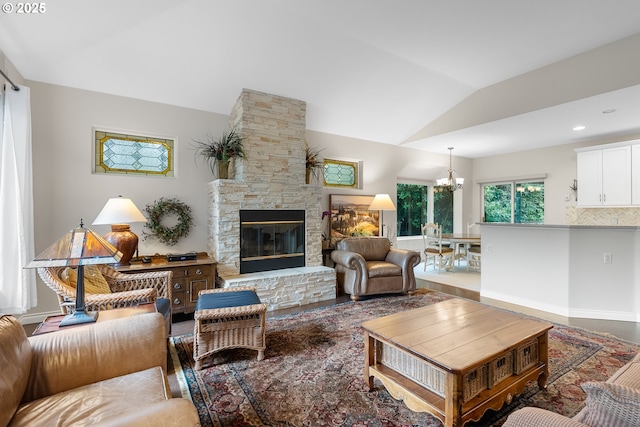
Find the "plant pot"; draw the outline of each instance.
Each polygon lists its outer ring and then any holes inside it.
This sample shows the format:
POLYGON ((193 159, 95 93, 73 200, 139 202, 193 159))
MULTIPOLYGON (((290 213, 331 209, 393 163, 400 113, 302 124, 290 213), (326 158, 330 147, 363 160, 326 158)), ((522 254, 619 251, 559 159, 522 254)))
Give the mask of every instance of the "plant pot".
POLYGON ((229 161, 219 161, 217 162, 218 168, 218 179, 228 179, 229 175, 229 161))
POLYGON ((305 182, 306 184, 310 184, 311 173, 311 169, 306 169, 305 178, 305 182))

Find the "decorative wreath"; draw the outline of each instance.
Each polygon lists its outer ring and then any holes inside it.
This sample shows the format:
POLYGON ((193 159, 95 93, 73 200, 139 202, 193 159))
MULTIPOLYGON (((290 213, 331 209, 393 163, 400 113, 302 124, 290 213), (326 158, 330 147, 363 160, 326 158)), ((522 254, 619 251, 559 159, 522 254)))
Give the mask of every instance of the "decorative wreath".
POLYGON ((149 233, 145 233, 145 239, 150 235, 156 236, 161 242, 174 246, 181 237, 187 236, 193 223, 190 207, 182 202, 174 198, 165 199, 161 198, 152 204, 146 205, 145 209, 148 215, 148 221, 144 226, 152 231, 149 233), (178 223, 172 227, 168 227, 161 225, 162 218, 167 214, 175 214, 178 218, 178 223))

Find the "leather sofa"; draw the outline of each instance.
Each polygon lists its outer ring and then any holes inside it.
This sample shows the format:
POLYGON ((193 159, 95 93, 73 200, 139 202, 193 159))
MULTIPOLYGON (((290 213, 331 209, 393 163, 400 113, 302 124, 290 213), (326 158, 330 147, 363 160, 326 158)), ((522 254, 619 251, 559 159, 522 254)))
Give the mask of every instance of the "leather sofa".
POLYGON ((158 313, 148 313, 115 320, 105 321, 45 334, 27 337, 24 328, 12 315, 0 316, 0 427, 41 426, 199 426, 199 417, 193 403, 183 398, 172 398, 166 375, 167 359, 167 342, 163 316, 158 313))
POLYGON ((502 427, 601 427, 610 426, 623 427, 640 426, 640 353, 605 382, 587 382, 581 385, 586 394, 586 399, 584 408, 572 418, 567 417, 541 408, 527 407, 514 411, 508 418, 502 427))
POLYGON ((387 238, 381 237, 348 237, 336 243, 336 248, 331 254, 331 258, 335 264, 336 275, 339 286, 345 293, 350 295, 352 300, 359 300, 362 296, 394 293, 410 293, 416 290, 416 283, 413 269, 420 263, 420 253, 413 251, 393 248, 387 238))

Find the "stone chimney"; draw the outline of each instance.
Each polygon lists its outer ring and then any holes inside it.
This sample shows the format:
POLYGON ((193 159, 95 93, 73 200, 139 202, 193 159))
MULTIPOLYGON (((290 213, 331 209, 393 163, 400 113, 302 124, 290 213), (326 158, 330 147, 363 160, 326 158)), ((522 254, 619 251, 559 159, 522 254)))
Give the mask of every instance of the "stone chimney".
POLYGON ((232 165, 231 179, 215 180, 209 183, 209 253, 218 261, 218 272, 222 276, 239 274, 239 210, 244 209, 294 209, 305 210, 306 233, 305 238, 306 267, 321 266, 322 215, 321 202, 322 189, 314 185, 305 184, 305 146, 306 102, 244 89, 231 112, 230 127, 238 130, 243 139, 245 158, 235 160, 232 165))

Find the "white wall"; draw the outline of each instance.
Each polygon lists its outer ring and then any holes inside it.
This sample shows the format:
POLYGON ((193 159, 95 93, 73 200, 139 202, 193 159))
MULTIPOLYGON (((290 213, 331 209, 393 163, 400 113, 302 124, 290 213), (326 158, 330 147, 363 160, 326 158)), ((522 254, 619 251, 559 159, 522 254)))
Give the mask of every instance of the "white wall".
MULTIPOLYGON (((434 180, 444 176, 449 166, 449 153, 433 153, 385 144, 334 135, 320 133, 307 130, 307 140, 310 146, 319 148, 323 157, 334 159, 357 161, 364 160, 363 168, 364 174, 362 190, 331 188, 324 188, 323 206, 329 207, 329 194, 353 194, 374 195, 378 193, 388 193, 395 202, 397 182, 408 182, 432 185, 434 180)), ((383 211, 384 222, 389 227, 385 229, 385 236, 397 236, 397 218, 396 211, 383 211)), ((472 160, 454 157, 453 164, 460 177, 471 176, 472 170, 472 160)), ((470 213, 472 196, 471 191, 463 190, 463 202, 461 206, 460 218, 466 218, 470 213)), ((455 225, 462 227, 461 223, 455 225)))
MULTIPOLYGON (((212 177, 208 167, 194 161, 191 138, 202 138, 210 131, 217 134, 226 128, 228 117, 200 111, 29 81, 31 89, 34 177, 34 192, 36 253, 42 251, 68 230, 77 226, 82 218, 85 225, 101 233, 109 232, 110 226, 92 226, 91 224, 108 199, 120 195, 131 198, 142 211, 146 205, 162 197, 175 197, 191 207, 194 219, 194 226, 189 236, 172 247, 161 244, 154 238, 143 240, 143 224, 132 224, 132 229, 140 238, 140 254, 200 251, 206 250, 207 202, 207 183, 212 177), (92 174, 93 126, 137 132, 141 134, 164 135, 177 138, 175 163, 176 177, 170 178, 92 174)), ((45 313, 59 311, 53 292, 39 283, 38 306, 30 312, 45 313)))
MULTIPOLYGON (((191 207, 194 219, 194 226, 190 234, 173 247, 159 243, 155 238, 143 239, 143 224, 132 224, 132 230, 140 237, 139 254, 172 253, 207 250, 207 184, 213 177, 208 167, 199 161, 195 162, 192 140, 204 138, 208 132, 218 136, 228 125, 228 116, 190 109, 35 82, 26 82, 31 88, 33 141, 36 254, 45 249, 65 232, 78 225, 81 219, 88 226, 101 233, 109 232, 109 226, 90 226, 93 220, 109 198, 120 194, 133 200, 141 210, 161 197, 175 197, 191 207), (93 126, 146 134, 176 137, 176 178, 169 178, 92 174, 93 126)), ((423 179, 422 171, 430 167, 445 170, 448 164, 448 154, 434 154, 367 141, 308 131, 308 144, 323 149, 322 155, 331 158, 364 161, 363 189, 358 190, 324 189, 323 208, 329 209, 329 194, 365 194, 388 193, 395 198, 397 175, 409 164, 418 164, 416 168, 402 173, 413 179, 423 179)), ((38 306, 28 312, 31 321, 59 311, 54 293, 38 280, 38 306)), ((384 211, 384 223, 392 225, 395 233, 396 216, 394 211, 384 211)), ((470 161, 463 159, 458 169, 463 176, 470 173, 470 161)))
MULTIPOLYGON (((171 253, 206 250, 207 204, 206 184, 213 178, 207 166, 194 160, 192 140, 206 137, 207 132, 218 135, 227 128, 228 116, 179 107, 29 81, 25 85, 31 86, 33 141, 36 254, 43 250, 65 232, 78 225, 81 218, 88 227, 109 198, 121 194, 132 199, 141 209, 161 197, 176 197, 191 207, 195 220, 191 234, 171 248, 152 239, 140 240, 140 254, 171 253), (99 175, 92 174, 92 126, 177 137, 176 178, 99 175)), ((445 173, 449 163, 448 153, 433 153, 311 131, 306 131, 309 145, 322 149, 322 156, 364 162, 363 188, 359 190, 323 189, 323 208, 329 209, 329 194, 365 194, 388 193, 395 199, 397 181, 428 184, 445 173)), ((575 177, 575 147, 616 141, 594 141, 586 143, 473 160, 453 156, 453 164, 459 175, 466 178, 465 187, 460 194, 463 200, 462 209, 456 216, 459 229, 464 229, 467 222, 478 222, 481 217, 479 186, 473 182, 480 178, 500 178, 543 171, 547 173, 546 194, 547 223, 564 224, 564 195, 575 177)), ((52 292, 39 281, 38 292, 39 305, 28 313, 33 316, 47 315, 58 311, 57 300, 52 292)), ((396 211, 384 211, 384 222, 391 227, 392 236, 396 234, 396 211)), ((142 238, 143 224, 132 224, 132 230, 142 238)), ((109 226, 94 226, 95 231, 107 233, 109 226)), ((625 139, 640 138, 636 135, 625 139)))
POLYGON ((637 301, 640 285, 637 272, 637 249, 640 239, 640 232, 637 227, 515 225, 503 224, 482 224, 482 259, 481 296, 508 302, 569 317, 577 317, 629 321, 640 321, 640 306, 637 301), (611 263, 604 263, 604 253, 611 254, 611 263))

